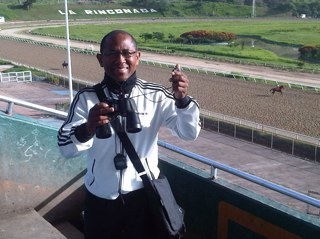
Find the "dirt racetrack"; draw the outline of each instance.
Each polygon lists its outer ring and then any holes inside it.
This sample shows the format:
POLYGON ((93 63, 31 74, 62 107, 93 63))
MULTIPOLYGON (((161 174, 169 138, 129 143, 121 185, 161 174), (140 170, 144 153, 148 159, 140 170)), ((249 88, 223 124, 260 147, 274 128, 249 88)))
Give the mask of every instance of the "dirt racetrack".
MULTIPOLYGON (((320 137, 320 94, 313 92, 307 92, 300 90, 293 90, 285 87, 283 97, 277 92, 274 96, 270 92, 271 86, 227 78, 191 73, 189 72, 190 85, 189 94, 196 98, 200 104, 201 108, 211 111, 283 129, 315 137, 320 137)), ((8 40, 0 39, 0 58, 63 75, 68 75, 68 71, 62 68, 61 64, 67 57, 67 52, 64 50, 8 40)), ((92 82, 99 82, 103 76, 103 69, 99 67, 98 63, 95 56, 76 53, 72 53, 72 72, 74 78, 92 82)), ((171 87, 168 81, 171 69, 151 66, 144 64, 140 64, 138 71, 139 78, 146 80, 163 84, 168 87, 171 87)))

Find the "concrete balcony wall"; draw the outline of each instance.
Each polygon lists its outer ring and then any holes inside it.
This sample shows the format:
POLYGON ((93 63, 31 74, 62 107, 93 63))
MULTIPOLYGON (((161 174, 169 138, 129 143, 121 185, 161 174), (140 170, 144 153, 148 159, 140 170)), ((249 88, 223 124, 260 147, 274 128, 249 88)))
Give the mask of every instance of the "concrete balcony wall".
MULTIPOLYGON (((84 157, 65 160, 59 153, 56 140, 57 128, 51 127, 39 120, 34 120, 18 115, 10 117, 0 113, 0 206, 0 217, 5 214, 16 213, 35 208, 37 212, 52 224, 63 221, 77 222, 79 228, 83 198, 83 186, 81 177, 85 166, 85 161, 84 157)), ((232 238, 239 239, 259 238, 278 239, 297 239, 301 238, 320 239, 320 225, 319 218, 294 210, 255 193, 227 182, 221 179, 211 180, 205 172, 165 156, 160 155, 160 167, 163 173, 168 177, 178 202, 186 210, 185 219, 187 230, 186 239, 216 239, 232 238)))

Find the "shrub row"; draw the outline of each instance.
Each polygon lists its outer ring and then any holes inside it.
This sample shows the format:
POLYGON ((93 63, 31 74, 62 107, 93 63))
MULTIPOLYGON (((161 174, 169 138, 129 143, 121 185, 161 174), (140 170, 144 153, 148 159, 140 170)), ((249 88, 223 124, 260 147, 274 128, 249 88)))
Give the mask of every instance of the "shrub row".
POLYGON ((232 41, 236 39, 236 35, 234 33, 226 32, 222 32, 203 30, 194 30, 196 31, 192 31, 186 32, 180 35, 181 38, 189 39, 191 41, 196 42, 194 41, 201 42, 211 41, 214 42, 228 42, 232 41))
POLYGON ((304 46, 299 48, 300 56, 303 59, 314 61, 320 61, 320 45, 315 45, 317 46, 304 46))

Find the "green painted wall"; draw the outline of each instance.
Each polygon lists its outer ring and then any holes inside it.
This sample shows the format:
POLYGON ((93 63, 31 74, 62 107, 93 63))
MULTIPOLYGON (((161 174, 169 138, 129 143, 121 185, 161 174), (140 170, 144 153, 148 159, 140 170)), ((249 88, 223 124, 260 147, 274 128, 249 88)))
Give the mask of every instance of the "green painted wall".
POLYGON ((185 219, 187 227, 187 239, 197 239, 201 238, 206 239, 232 239, 297 239, 301 238, 308 239, 320 239, 320 222, 319 217, 314 217, 287 207, 262 196, 238 187, 220 179, 214 181, 210 180, 208 175, 197 169, 191 167, 180 162, 162 156, 160 166, 163 173, 168 177, 179 204, 186 210, 185 219))

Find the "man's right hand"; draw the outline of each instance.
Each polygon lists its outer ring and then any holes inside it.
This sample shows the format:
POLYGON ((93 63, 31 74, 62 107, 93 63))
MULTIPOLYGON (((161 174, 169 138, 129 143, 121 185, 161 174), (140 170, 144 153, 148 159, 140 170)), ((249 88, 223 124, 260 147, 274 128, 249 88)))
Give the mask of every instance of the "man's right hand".
POLYGON ((100 102, 90 109, 87 123, 86 124, 86 129, 88 134, 90 135, 94 135, 95 132, 97 127, 101 125, 103 125, 109 123, 110 119, 111 118, 107 115, 110 113, 114 112, 114 108, 106 103, 102 102, 100 102))

